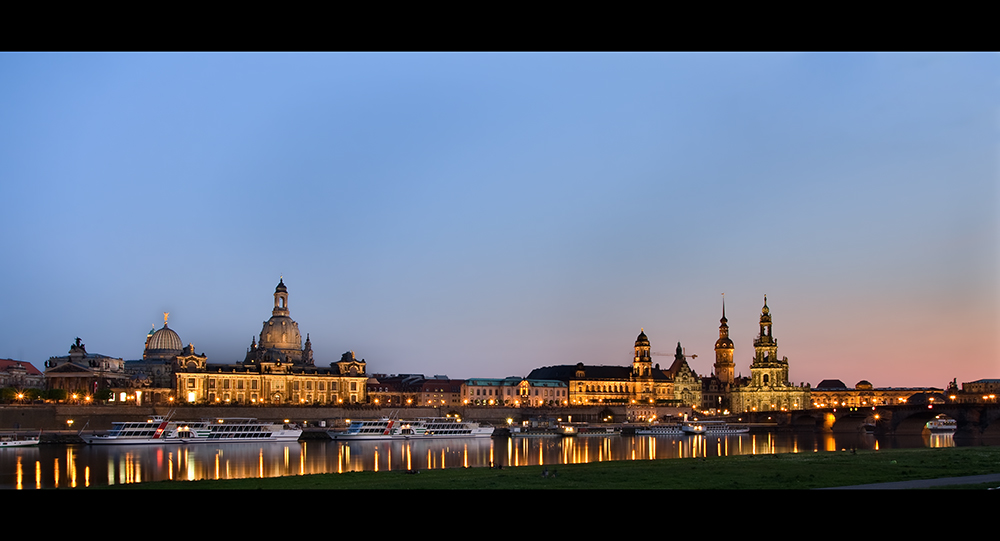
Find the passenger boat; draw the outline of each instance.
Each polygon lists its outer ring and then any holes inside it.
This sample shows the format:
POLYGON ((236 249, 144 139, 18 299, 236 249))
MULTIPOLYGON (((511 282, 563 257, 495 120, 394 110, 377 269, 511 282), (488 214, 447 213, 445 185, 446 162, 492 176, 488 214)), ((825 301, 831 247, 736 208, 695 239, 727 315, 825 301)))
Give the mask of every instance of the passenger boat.
POLYGON ((651 424, 635 429, 635 435, 641 435, 666 436, 679 436, 685 434, 682 430, 682 424, 651 424))
POLYGON ((747 433, 749 432, 749 427, 745 425, 731 425, 721 421, 701 421, 699 422, 686 422, 681 425, 681 430, 686 434, 694 435, 698 434, 713 435, 729 435, 747 433))
POLYGON ((620 429, 612 426, 592 426, 586 423, 572 424, 574 423, 565 423, 559 426, 559 435, 566 437, 582 437, 597 436, 601 437, 616 436, 620 436, 620 429))
POLYGON ((0 448, 33 446, 39 444, 40 435, 12 434, 0 434, 0 448))
POLYGON ((703 426, 705 435, 726 435, 748 433, 749 431, 749 427, 745 425, 732 425, 722 421, 703 421, 698 424, 703 426))
POLYGON ((495 429, 491 426, 449 418, 423 418, 411 421, 383 417, 377 420, 354 420, 344 432, 327 431, 331 438, 335 440, 383 440, 406 439, 435 439, 485 437, 490 437, 495 429))
POLYGON ((926 423, 926 427, 933 433, 954 433, 957 429, 957 424, 956 420, 948 418, 943 415, 939 415, 926 423))
POLYGON ((162 416, 152 416, 144 422, 114 422, 111 430, 104 434, 81 436, 86 443, 93 445, 136 445, 166 443, 227 443, 250 442, 295 442, 302 434, 301 428, 290 424, 261 421, 251 418, 225 418, 205 419, 198 421, 172 421, 162 416))
POLYGON ((685 422, 680 427, 681 431, 685 434, 691 435, 706 434, 706 427, 703 423, 693 422, 685 422))

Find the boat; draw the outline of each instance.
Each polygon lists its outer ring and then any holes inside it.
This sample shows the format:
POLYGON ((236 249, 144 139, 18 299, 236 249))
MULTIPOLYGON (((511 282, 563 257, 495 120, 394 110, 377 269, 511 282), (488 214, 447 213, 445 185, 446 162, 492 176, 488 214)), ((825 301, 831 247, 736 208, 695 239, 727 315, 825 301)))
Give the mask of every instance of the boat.
POLYGON ((252 442, 295 442, 302 435, 302 429, 294 425, 259 420, 252 418, 224 418, 204 419, 197 421, 174 421, 162 416, 152 416, 144 422, 114 422, 111 430, 106 433, 81 436, 88 445, 133 445, 175 443, 229 443, 252 442))
POLYGON ((679 436, 685 434, 682 430, 682 425, 677 423, 669 424, 657 424, 644 425, 642 428, 636 428, 634 434, 639 435, 666 436, 679 436))
POLYGON ((683 433, 689 435, 697 435, 706 433, 706 427, 703 423, 693 422, 684 422, 680 428, 683 433))
POLYGON ((612 426, 592 426, 586 423, 572 424, 574 423, 565 423, 559 426, 559 435, 566 437, 579 437, 598 436, 603 437, 620 435, 620 428, 612 426))
POLYGON ((694 435, 700 434, 711 435, 729 435, 747 433, 749 432, 749 427, 745 425, 731 425, 722 421, 701 421, 699 422, 686 422, 681 425, 681 429, 685 434, 694 435))
POLYGON ((957 429, 957 424, 956 420, 948 418, 942 414, 927 422, 926 427, 933 433, 954 433, 957 429))
POLYGON ((335 440, 386 440, 409 439, 435 439, 485 437, 490 437, 494 431, 494 427, 473 422, 462 421, 455 418, 422 418, 412 421, 383 417, 376 420, 354 420, 345 431, 327 431, 331 438, 335 440))
POLYGON ((24 447, 38 445, 39 443, 40 435, 14 434, 0 434, 0 448, 15 447, 24 447))

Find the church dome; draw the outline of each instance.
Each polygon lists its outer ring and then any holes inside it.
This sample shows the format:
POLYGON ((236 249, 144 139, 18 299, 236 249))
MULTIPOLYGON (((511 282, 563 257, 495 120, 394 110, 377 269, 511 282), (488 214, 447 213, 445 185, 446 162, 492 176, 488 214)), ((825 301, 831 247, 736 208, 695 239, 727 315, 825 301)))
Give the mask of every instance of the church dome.
POLYGON ((728 337, 724 337, 717 340, 715 347, 717 349, 734 349, 734 344, 732 340, 728 337))
POLYGON ((264 323, 260 336, 260 347, 267 349, 272 348, 276 348, 286 350, 290 349, 301 350, 302 346, 302 341, 300 332, 297 323, 288 316, 272 316, 269 320, 264 323))
POLYGON ((649 340, 642 329, 635 342, 635 347, 649 347, 650 345, 649 340))
POLYGON ((164 324, 164 327, 156 331, 149 337, 144 354, 144 358, 157 358, 166 359, 174 357, 181 354, 183 349, 183 344, 178 334, 164 324))

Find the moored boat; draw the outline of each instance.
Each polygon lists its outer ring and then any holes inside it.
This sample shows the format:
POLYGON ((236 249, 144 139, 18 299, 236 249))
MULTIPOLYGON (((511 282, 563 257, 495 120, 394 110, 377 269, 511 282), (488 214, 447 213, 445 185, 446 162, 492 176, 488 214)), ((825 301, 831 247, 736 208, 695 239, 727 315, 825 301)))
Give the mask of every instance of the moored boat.
POLYGON ((926 427, 933 433, 954 433, 957 429, 957 424, 956 420, 947 417, 942 414, 927 422, 926 427))
POLYGON ((411 421, 385 417, 375 420, 354 420, 345 431, 327 431, 331 438, 335 440, 383 440, 406 439, 436 439, 482 437, 490 437, 495 429, 491 426, 449 418, 423 418, 411 421))
POLYGON ((749 432, 749 427, 745 425, 731 425, 722 421, 695 421, 693 422, 686 422, 681 425, 681 430, 686 434, 695 435, 699 434, 712 435, 729 435, 747 433, 749 432))
POLYGON ((0 434, 0 448, 33 446, 39 444, 40 435, 32 435, 13 433, 15 434, 0 434))
POLYGON ((671 424, 651 424, 644 426, 641 428, 636 428, 634 434, 639 435, 668 436, 679 436, 684 434, 681 423, 673 423, 671 424))
POLYGON ((168 443, 228 443, 251 442, 295 442, 302 435, 302 429, 292 424, 265 421, 249 418, 226 418, 204 419, 197 421, 172 421, 162 416, 152 416, 144 422, 114 422, 111 430, 106 433, 81 436, 86 443, 93 445, 142 445, 168 443))

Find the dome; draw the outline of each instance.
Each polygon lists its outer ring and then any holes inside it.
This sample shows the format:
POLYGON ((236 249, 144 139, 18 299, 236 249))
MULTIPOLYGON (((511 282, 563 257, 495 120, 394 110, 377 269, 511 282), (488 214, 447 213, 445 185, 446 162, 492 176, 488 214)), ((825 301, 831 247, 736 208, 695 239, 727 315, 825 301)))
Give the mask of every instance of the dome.
POLYGON ((274 348, 284 350, 288 353, 293 353, 289 350, 300 352, 302 348, 302 341, 300 332, 297 323, 288 316, 272 316, 269 320, 264 323, 260 336, 259 347, 266 349, 274 348))
POLYGON ((144 354, 144 358, 160 358, 165 359, 174 357, 181 354, 183 347, 182 342, 177 333, 169 329, 165 323, 164 327, 156 331, 149 337, 144 354))
POLYGON ((647 347, 651 346, 647 337, 644 333, 644 330, 641 329, 641 331, 637 338, 635 343, 635 347, 641 347, 639 346, 647 347))
POLYGON ((721 338, 717 340, 715 347, 717 349, 734 349, 734 344, 732 340, 727 337, 721 338))
POLYGON ((287 288, 283 283, 283 278, 279 280, 279 284, 276 287, 275 292, 287 292, 287 288))

